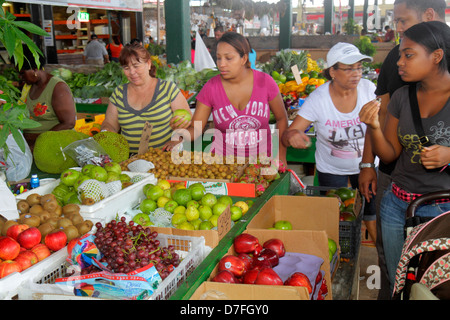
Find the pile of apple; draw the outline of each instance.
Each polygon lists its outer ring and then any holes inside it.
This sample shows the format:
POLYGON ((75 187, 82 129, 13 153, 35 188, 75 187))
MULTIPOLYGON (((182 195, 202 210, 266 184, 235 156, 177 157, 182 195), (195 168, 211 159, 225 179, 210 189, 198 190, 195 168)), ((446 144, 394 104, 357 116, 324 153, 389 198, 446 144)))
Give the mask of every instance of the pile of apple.
POLYGON ((103 166, 91 164, 87 164, 82 167, 81 170, 72 169, 68 169, 61 173, 60 180, 60 184, 54 188, 52 192, 62 204, 67 204, 72 203, 86 205, 91 205, 101 200, 89 195, 89 190, 80 190, 79 188, 82 183, 88 180, 93 179, 103 183, 107 183, 117 181, 121 181, 123 189, 129 185, 132 184, 130 176, 122 172, 120 164, 115 162, 107 162, 103 166))
POLYGON ((21 272, 51 255, 52 251, 58 251, 66 246, 67 238, 65 233, 61 230, 57 230, 46 235, 41 244, 42 236, 38 228, 29 226, 24 224, 17 224, 9 227, 5 236, 0 237, 0 279, 14 272, 21 272))
POLYGON ((228 206, 230 206, 231 220, 236 221, 242 218, 252 204, 252 201, 238 201, 234 203, 231 197, 226 195, 218 196, 207 192, 202 183, 195 183, 186 188, 183 183, 171 183, 167 180, 159 179, 156 185, 148 184, 143 187, 143 191, 146 197, 140 204, 139 208, 142 212, 135 215, 133 221, 144 226, 152 226, 151 215, 156 209, 161 208, 172 214, 171 221, 173 226, 180 229, 189 230, 209 230, 217 226, 217 222, 218 218, 228 206))
POLYGON ((325 279, 319 269, 314 285, 306 275, 299 271, 294 272, 283 282, 279 275, 272 269, 279 264, 279 260, 285 255, 286 251, 284 244, 281 240, 274 238, 268 240, 261 245, 257 237, 247 233, 243 233, 234 238, 234 249, 237 255, 227 254, 219 261, 218 268, 218 272, 211 280, 215 282, 266 285, 275 285, 298 286, 305 287, 310 295, 318 289, 318 300, 323 300, 328 291, 325 279))

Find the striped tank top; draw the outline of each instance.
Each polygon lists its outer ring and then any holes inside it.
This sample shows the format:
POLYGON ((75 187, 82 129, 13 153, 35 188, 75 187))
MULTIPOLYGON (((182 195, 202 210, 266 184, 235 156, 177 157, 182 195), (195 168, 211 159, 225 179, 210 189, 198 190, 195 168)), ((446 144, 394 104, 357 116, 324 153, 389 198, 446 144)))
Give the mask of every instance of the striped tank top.
POLYGON ((166 142, 170 141, 172 130, 170 126, 170 120, 172 116, 171 102, 174 100, 180 91, 173 82, 157 79, 158 80, 152 100, 146 107, 141 110, 136 110, 128 104, 127 91, 128 84, 124 84, 117 87, 112 94, 109 101, 118 109, 118 121, 121 128, 121 133, 128 141, 130 149, 130 153, 138 153, 140 141, 144 126, 146 121, 153 125, 149 146, 155 148, 162 147, 166 142))

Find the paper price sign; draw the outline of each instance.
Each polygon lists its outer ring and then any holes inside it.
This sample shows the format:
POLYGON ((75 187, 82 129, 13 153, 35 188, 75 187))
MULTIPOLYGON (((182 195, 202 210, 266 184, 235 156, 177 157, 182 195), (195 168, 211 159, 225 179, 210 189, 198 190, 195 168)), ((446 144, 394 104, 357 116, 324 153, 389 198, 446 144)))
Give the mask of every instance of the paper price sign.
POLYGON ((219 217, 217 221, 217 228, 219 240, 222 239, 225 234, 230 230, 231 226, 231 216, 230 207, 228 206, 219 217))

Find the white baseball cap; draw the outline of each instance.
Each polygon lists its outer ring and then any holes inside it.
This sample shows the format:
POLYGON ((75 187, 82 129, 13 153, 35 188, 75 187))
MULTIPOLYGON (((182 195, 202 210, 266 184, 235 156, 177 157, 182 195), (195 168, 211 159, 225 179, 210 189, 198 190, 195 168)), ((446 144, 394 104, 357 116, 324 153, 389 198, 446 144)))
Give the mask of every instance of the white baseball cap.
POLYGON ((372 62, 374 58, 361 54, 358 48, 352 44, 349 43, 339 42, 332 47, 329 51, 327 55, 327 67, 331 67, 339 62, 345 64, 350 65, 358 62, 362 60, 372 62))

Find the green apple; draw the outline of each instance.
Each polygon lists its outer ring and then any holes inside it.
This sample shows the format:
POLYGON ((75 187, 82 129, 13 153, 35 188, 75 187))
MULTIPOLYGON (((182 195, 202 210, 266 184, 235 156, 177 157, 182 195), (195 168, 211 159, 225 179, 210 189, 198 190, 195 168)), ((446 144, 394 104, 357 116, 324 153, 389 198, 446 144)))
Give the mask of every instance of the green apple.
POLYGON ((150 219, 149 215, 145 213, 138 213, 133 217, 133 221, 138 224, 142 226, 149 226, 153 225, 152 221, 150 219))
POLYGON ((119 176, 122 172, 122 170, 120 164, 116 162, 111 162, 107 163, 103 166, 106 171, 109 172, 114 172, 118 174, 119 176))
POLYGON ((196 208, 197 208, 201 205, 195 200, 191 200, 187 202, 186 207, 193 206, 196 208))
MULTIPOLYGON (((175 209, 179 206, 178 205, 174 200, 169 200, 169 202, 168 200, 164 206, 164 209, 169 212, 171 213, 175 213, 175 209)), ((184 214, 184 211, 183 212, 184 214)))
POLYGON ((206 193, 201 199, 201 204, 204 205, 208 206, 212 208, 217 202, 217 199, 215 195, 211 193, 206 193))
POLYGON ((212 208, 208 206, 202 205, 201 204, 198 208, 200 215, 200 219, 205 221, 206 220, 207 220, 213 215, 212 210, 212 208))
POLYGON ((163 189, 163 195, 168 198, 171 199, 172 199, 172 194, 170 189, 163 189))
POLYGON ((62 183, 68 186, 73 186, 77 180, 81 175, 81 172, 77 170, 73 169, 68 169, 64 171, 63 171, 60 176, 60 179, 62 183))
POLYGON ((242 216, 243 215, 242 210, 240 207, 236 206, 232 206, 230 207, 231 219, 232 221, 236 221, 240 219, 242 216))
POLYGON ((214 227, 212 223, 209 221, 202 221, 199 226, 199 230, 210 230, 214 227))
POLYGON ((274 228, 278 230, 292 230, 292 225, 289 221, 285 220, 279 220, 274 223, 274 228))
POLYGON ((154 185, 155 186, 150 186, 147 190, 145 194, 147 198, 151 199, 156 201, 159 197, 163 196, 163 190, 160 186, 154 185))
POLYGON ((177 203, 177 205, 173 212, 175 214, 179 213, 184 214, 186 209, 187 208, 183 206, 179 206, 177 203))
POLYGON ((185 222, 187 222, 187 218, 185 214, 183 213, 175 213, 172 217, 172 221, 171 219, 172 225, 177 226, 185 222))
POLYGON ((105 182, 106 182, 106 183, 120 180, 120 174, 117 173, 113 171, 109 171, 107 174, 107 178, 105 182))
POLYGON ((131 177, 128 175, 124 173, 121 173, 119 176, 120 181, 123 182, 129 182, 131 181, 131 177))
POLYGON ((186 221, 184 222, 183 222, 177 226, 178 229, 187 230, 195 230, 193 225, 190 222, 186 221))
POLYGON ((205 193, 206 192, 206 188, 205 187, 202 183, 198 182, 194 183, 190 185, 189 186, 188 188, 192 190, 193 188, 197 188, 197 187, 202 189, 205 193))
POLYGON ((157 205, 159 208, 163 208, 170 199, 164 196, 160 196, 157 200, 157 205))
POLYGON ((219 216, 215 215, 213 215, 207 220, 214 226, 212 227, 217 227, 218 221, 219 216))
POLYGON ((145 199, 141 202, 140 206, 140 210, 144 213, 149 214, 149 213, 154 211, 157 207, 157 204, 155 200, 149 199, 145 199))
POLYGON ((96 166, 97 165, 91 164, 87 164, 82 167, 81 172, 84 175, 89 175, 90 170, 96 166))
POLYGON ((177 119, 173 122, 176 123, 181 120, 182 122, 187 121, 191 121, 192 117, 191 112, 185 109, 178 109, 173 112, 173 118, 177 117, 177 119))
POLYGON ((233 201, 231 197, 227 195, 223 195, 219 197, 217 201, 219 202, 217 203, 223 203, 227 205, 230 205, 230 207, 233 203, 233 201))
POLYGON ((190 188, 189 188, 191 191, 191 195, 193 200, 200 201, 205 194, 205 189, 202 185, 201 187, 197 186, 196 187, 190 188))
POLYGON ((192 221, 198 219, 199 219, 199 210, 193 206, 188 206, 185 211, 185 215, 186 215, 188 221, 192 221))
POLYGON ((99 166, 94 166, 89 172, 89 176, 93 179, 95 179, 102 182, 106 181, 107 177, 107 172, 103 167, 99 166))
POLYGON ((194 226, 194 230, 199 230, 200 225, 202 222, 202 220, 198 219, 194 219, 196 220, 188 221, 194 226))
POLYGON ((157 185, 161 187, 164 190, 170 189, 171 187, 170 182, 166 180, 162 179, 160 180, 158 180, 157 185))
POLYGON ((219 203, 218 201, 212 208, 213 215, 215 215, 220 216, 227 207, 228 205, 224 203, 219 203))

